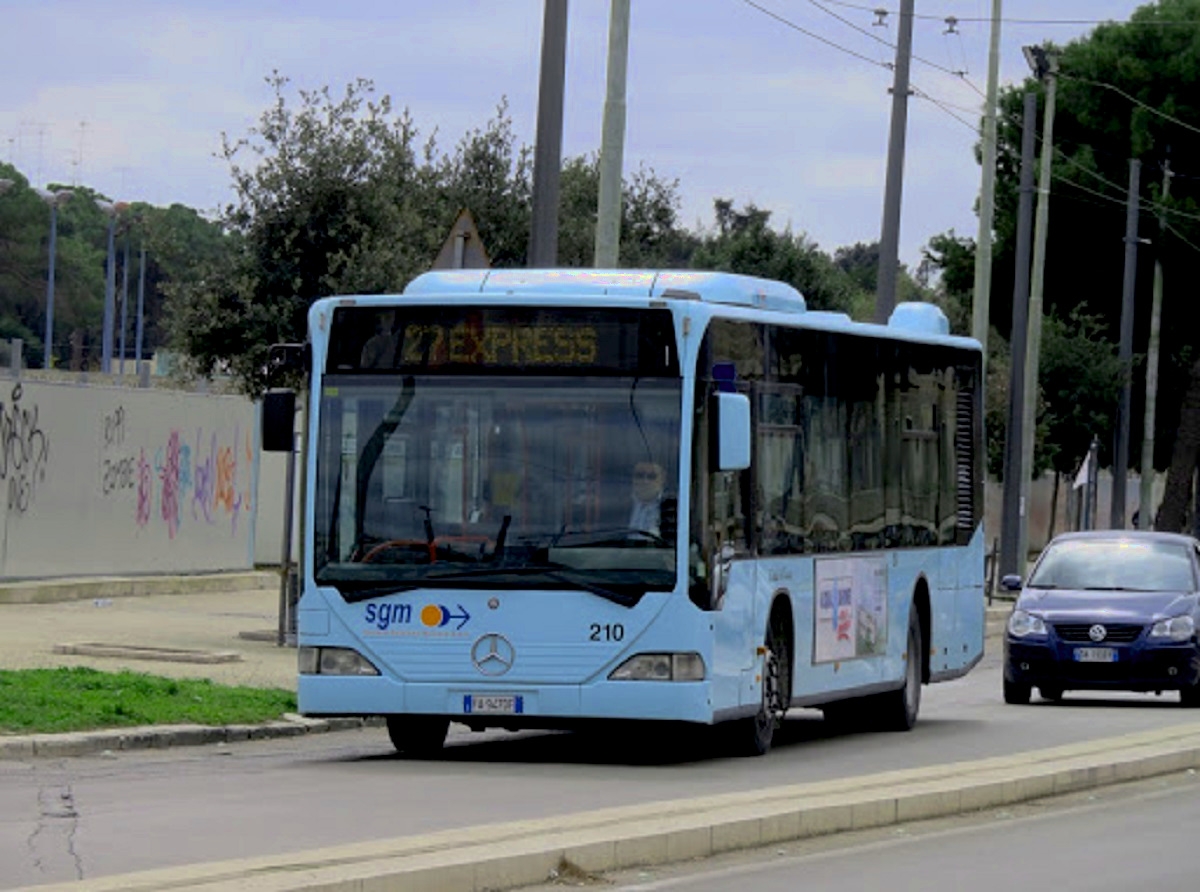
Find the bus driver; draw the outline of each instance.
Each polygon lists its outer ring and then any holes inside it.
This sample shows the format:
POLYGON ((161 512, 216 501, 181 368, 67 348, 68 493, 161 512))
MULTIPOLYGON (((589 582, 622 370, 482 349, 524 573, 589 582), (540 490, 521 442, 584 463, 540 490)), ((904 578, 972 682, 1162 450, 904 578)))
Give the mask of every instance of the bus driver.
POLYGON ((660 531, 661 504, 663 496, 664 474, 662 466, 652 461, 637 462, 633 470, 632 491, 632 504, 628 528, 659 535, 660 531))

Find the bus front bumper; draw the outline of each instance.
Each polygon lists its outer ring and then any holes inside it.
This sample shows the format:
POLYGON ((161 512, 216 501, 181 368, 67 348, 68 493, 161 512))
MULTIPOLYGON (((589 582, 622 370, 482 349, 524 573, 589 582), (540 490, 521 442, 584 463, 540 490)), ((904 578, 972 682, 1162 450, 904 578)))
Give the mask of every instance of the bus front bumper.
POLYGON ((604 681, 586 685, 531 685, 403 683, 386 677, 300 675, 298 685, 299 712, 306 716, 367 716, 397 714, 443 715, 459 722, 504 725, 506 719, 519 720, 523 726, 536 727, 542 719, 549 728, 571 720, 600 719, 675 721, 712 724, 713 712, 709 682, 604 681))

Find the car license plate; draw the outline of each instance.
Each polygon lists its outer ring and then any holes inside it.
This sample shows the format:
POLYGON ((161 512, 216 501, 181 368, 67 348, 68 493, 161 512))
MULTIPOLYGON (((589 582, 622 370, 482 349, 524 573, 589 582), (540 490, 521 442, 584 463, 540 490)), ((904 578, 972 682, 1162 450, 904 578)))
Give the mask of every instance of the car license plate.
POLYGON ((1074 649, 1075 660, 1081 662, 1104 663, 1117 662, 1117 650, 1110 648, 1083 647, 1074 649))
POLYGON ((463 713, 468 714, 523 714, 523 697, 519 695, 498 695, 468 694, 463 697, 463 713))

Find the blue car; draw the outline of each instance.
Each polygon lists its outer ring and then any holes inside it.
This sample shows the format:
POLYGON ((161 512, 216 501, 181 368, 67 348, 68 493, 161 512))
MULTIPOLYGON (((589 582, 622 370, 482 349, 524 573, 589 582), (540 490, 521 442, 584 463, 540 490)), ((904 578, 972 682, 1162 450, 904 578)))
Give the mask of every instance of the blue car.
POLYGON ((1047 544, 1024 585, 1018 576, 1005 576, 1001 586, 1020 592, 1006 626, 1003 689, 1006 704, 1028 704, 1034 687, 1045 700, 1057 701, 1066 690, 1116 690, 1146 692, 1179 691, 1183 706, 1200 707, 1200 542, 1191 536, 1158 532, 1109 530, 1061 534, 1047 544))

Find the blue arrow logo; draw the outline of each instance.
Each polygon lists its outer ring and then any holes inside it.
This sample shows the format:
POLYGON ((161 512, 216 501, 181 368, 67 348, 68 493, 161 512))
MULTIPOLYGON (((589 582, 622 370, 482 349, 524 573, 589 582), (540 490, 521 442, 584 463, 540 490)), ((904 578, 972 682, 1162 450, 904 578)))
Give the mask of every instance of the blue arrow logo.
POLYGON ((443 626, 453 621, 459 621, 456 630, 461 630, 470 619, 470 613, 460 604, 456 604, 458 613, 443 606, 441 608, 443 616, 443 626))

